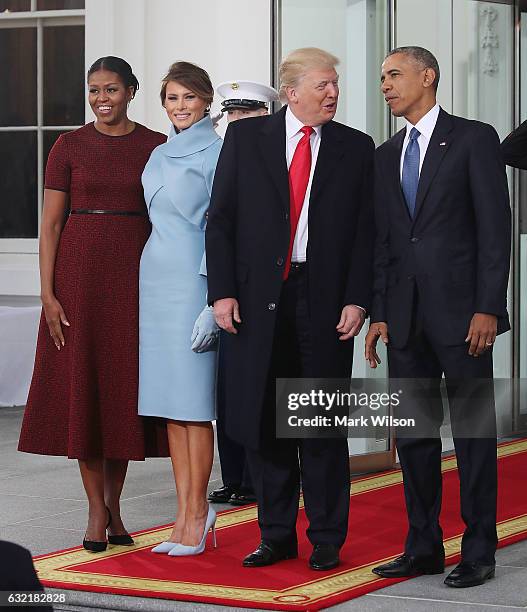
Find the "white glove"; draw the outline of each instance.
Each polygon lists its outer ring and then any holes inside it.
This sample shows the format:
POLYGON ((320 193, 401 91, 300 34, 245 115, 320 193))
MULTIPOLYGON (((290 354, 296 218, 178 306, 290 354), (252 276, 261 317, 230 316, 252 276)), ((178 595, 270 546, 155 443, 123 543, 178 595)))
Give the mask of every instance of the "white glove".
POLYGON ((197 353, 201 353, 213 350, 216 350, 220 329, 216 323, 213 312, 213 307, 207 305, 202 311, 195 322, 191 338, 191 350, 197 353))
POLYGON ((216 128, 218 125, 223 116, 223 111, 220 111, 219 113, 213 114, 210 115, 213 126, 213 128, 216 128))

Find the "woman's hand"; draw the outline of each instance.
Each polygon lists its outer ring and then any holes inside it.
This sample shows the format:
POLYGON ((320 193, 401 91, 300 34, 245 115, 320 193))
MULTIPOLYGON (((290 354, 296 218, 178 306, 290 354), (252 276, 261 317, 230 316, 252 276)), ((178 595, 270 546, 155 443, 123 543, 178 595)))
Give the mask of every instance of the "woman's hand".
POLYGON ((215 350, 219 334, 219 328, 215 321, 212 307, 206 306, 200 314, 195 322, 191 338, 191 348, 194 352, 199 353, 215 350))
POLYGON ((69 327, 70 326, 60 302, 53 296, 42 300, 43 307, 46 320, 49 329, 50 335, 56 347, 60 351, 61 347, 65 346, 65 341, 61 323, 62 324, 69 327))
POLYGON ((67 208, 69 197, 67 193, 50 189, 44 189, 44 203, 39 244, 39 254, 41 289, 41 299, 47 324, 49 328, 50 334, 56 347, 59 351, 65 344, 64 336, 61 324, 68 326, 70 325, 65 315, 63 308, 55 296, 54 285, 55 262, 60 238, 65 221, 65 212, 67 208))

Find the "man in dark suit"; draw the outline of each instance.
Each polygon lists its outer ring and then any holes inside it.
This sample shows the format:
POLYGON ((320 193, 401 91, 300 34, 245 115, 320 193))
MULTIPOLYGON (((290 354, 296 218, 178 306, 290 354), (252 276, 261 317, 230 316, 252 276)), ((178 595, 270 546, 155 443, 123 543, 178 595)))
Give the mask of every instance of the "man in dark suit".
POLYGON ((248 119, 229 125, 215 175, 206 238, 209 301, 213 302, 217 324, 226 331, 226 433, 245 446, 258 503, 261 544, 242 563, 247 567, 261 566, 297 556, 296 522, 301 481, 309 526, 307 534, 314 548, 309 562, 312 569, 329 569, 339 565, 339 550, 346 538, 349 504, 349 465, 346 439, 277 439, 275 429, 275 378, 298 377, 350 377, 352 366, 353 338, 361 329, 370 302, 373 217, 371 197, 374 142, 367 135, 333 121, 339 94, 335 57, 317 48, 295 50, 282 62, 280 70, 281 95, 289 104, 273 116, 248 119))
POLYGON ((461 511, 466 527, 461 546, 462 561, 444 581, 449 587, 474 587, 495 575, 497 471, 492 352, 496 335, 510 329, 506 306, 510 251, 510 211, 507 182, 497 134, 491 126, 448 114, 435 103, 440 69, 433 54, 419 47, 402 47, 390 52, 382 65, 382 91, 393 115, 406 118, 407 126, 376 150, 375 203, 377 230, 371 322, 366 341, 366 357, 374 368, 380 361, 375 349, 379 336, 388 346, 389 377, 406 380, 425 393, 410 409, 430 422, 428 436, 396 438, 403 475, 409 526, 404 555, 373 570, 382 577, 399 577, 444 572, 444 552, 439 517, 441 502, 441 439, 438 431, 443 418, 440 389, 441 377, 445 377, 461 487, 461 511))

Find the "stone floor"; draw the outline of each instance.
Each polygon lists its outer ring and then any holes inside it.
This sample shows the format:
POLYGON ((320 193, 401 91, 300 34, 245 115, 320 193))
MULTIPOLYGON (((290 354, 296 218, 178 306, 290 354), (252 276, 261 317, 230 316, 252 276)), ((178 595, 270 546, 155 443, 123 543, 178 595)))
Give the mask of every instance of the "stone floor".
MULTIPOLYGON (((29 455, 17 452, 16 447, 23 409, 19 408, 0 408, 0 538, 16 542, 28 548, 35 555, 78 545, 82 539, 87 516, 86 505, 76 463, 62 458, 29 455)), ((438 612, 527 610, 527 541, 498 551, 496 579, 478 588, 457 590, 445 587, 440 576, 421 577, 386 588, 334 607, 336 611, 438 612)), ((123 518, 130 532, 169 522, 173 517, 176 503, 169 460, 154 459, 149 461, 131 463, 123 497, 123 518)), ((82 611, 95 610, 146 610, 150 612, 174 610, 208 612, 212 610, 223 611, 226 607, 172 601, 132 598, 66 590, 67 605, 55 606, 56 610, 82 611)), ((210 487, 218 486, 220 481, 218 461, 216 457, 210 487)), ((518 485, 527 486, 527 481, 518 485)))

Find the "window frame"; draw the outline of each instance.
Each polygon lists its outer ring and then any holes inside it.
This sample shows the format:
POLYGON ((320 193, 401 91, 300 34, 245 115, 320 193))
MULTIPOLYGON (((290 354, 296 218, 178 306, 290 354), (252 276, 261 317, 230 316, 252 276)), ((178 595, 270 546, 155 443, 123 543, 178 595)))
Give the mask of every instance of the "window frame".
POLYGON ((51 27, 85 26, 86 9, 42 10, 36 10, 37 0, 31 0, 31 11, 0 13, 0 29, 36 28, 37 44, 37 124, 29 126, 0 126, 0 132, 18 132, 27 131, 36 132, 37 136, 37 202, 38 236, 34 238, 0 238, 0 254, 38 254, 38 250, 43 202, 44 174, 43 161, 44 149, 43 144, 45 131, 72 131, 82 126, 78 125, 44 125, 43 120, 44 113, 43 86, 44 57, 43 52, 44 28, 51 27))

